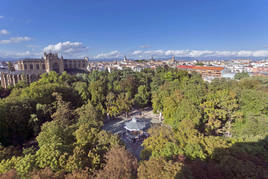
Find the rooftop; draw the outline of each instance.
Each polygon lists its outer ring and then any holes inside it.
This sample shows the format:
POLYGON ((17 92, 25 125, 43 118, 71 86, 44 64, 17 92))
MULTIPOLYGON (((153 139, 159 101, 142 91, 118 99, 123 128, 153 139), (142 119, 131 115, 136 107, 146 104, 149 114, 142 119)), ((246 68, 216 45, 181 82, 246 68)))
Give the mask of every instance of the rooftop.
POLYGON ((197 66, 183 65, 178 65, 177 67, 182 69, 186 69, 201 70, 216 70, 221 71, 225 68, 224 67, 220 67, 206 66, 197 66))

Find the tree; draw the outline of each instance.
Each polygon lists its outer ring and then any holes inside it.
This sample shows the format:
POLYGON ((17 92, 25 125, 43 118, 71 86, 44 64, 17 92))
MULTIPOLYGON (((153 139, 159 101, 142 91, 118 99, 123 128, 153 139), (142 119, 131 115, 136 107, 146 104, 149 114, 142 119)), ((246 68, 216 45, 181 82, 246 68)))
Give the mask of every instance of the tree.
POLYGON ((154 158, 163 157, 168 160, 173 159, 174 156, 178 156, 180 155, 192 160, 201 159, 199 160, 204 160, 211 156, 212 152, 217 148, 225 148, 229 146, 229 143, 224 139, 219 137, 211 136, 207 137, 194 128, 194 124, 187 120, 183 120, 177 129, 172 129, 165 127, 161 127, 151 128, 149 131, 150 137, 144 140, 143 144, 144 149, 141 153, 142 159, 154 158))
POLYGON ((73 130, 69 127, 59 121, 51 121, 53 122, 48 122, 44 124, 43 123, 42 129, 40 133, 37 138, 38 143, 40 148, 36 153, 37 157, 37 163, 40 168, 42 168, 49 167, 55 171, 59 171, 61 169, 65 167, 61 165, 60 161, 61 155, 62 157, 65 153, 69 154, 68 153, 72 152, 73 147, 72 145, 72 141, 74 141, 72 134, 73 130))
POLYGON ((207 134, 217 135, 221 135, 226 134, 229 138, 231 135, 231 126, 234 121, 240 119, 242 114, 238 111, 239 107, 237 98, 235 93, 231 92, 229 92, 226 90, 221 90, 214 93, 208 93, 205 98, 205 101, 200 105, 203 110, 203 115, 204 115, 203 119, 204 129, 207 134))
POLYGON ((153 111, 156 112, 163 112, 163 107, 164 109, 163 102, 166 97, 170 96, 171 91, 170 88, 170 83, 165 83, 165 85, 160 86, 158 90, 154 91, 152 94, 152 103, 153 111))
POLYGON ((103 169, 98 172, 96 178, 101 179, 116 179, 120 178, 129 179, 136 178, 137 174, 137 170, 138 164, 137 160, 132 154, 125 150, 125 148, 120 146, 116 146, 111 149, 106 155, 106 163, 103 169))
POLYGON ((92 128, 96 128, 100 129, 102 127, 104 119, 102 113, 94 107, 90 101, 89 100, 87 104, 85 104, 79 108, 78 107, 75 111, 78 116, 77 126, 78 125, 86 124, 92 128))
POLYGON ((94 81, 90 83, 89 88, 91 96, 91 100, 94 105, 95 105, 99 104, 104 105, 107 91, 107 83, 105 81, 99 80, 98 81, 94 81))
POLYGON ((125 112, 126 115, 126 117, 128 113, 131 109, 133 101, 130 99, 126 93, 121 93, 120 95, 119 93, 118 99, 117 97, 116 103, 120 112, 125 112))
POLYGON ((8 64, 8 70, 11 71, 15 71, 15 69, 12 63, 9 61, 8 64))
POLYGON ((181 100, 176 102, 176 96, 172 95, 172 96, 165 99, 164 102, 165 108, 164 106, 163 114, 165 118, 164 119, 164 123, 165 123, 171 126, 172 128, 177 129, 183 120, 187 121, 194 124, 196 128, 198 128, 200 124, 201 116, 202 118, 201 113, 196 106, 191 103, 190 102, 189 100, 185 99, 179 99, 181 100))
POLYGON ((45 167, 47 168, 36 170, 38 169, 35 169, 30 173, 29 174, 27 177, 34 179, 43 179, 47 178, 54 179, 64 179, 65 177, 64 178, 64 173, 63 171, 59 172, 53 172, 49 167, 45 167))
POLYGON ((19 175, 18 177, 17 173, 15 169, 12 169, 3 174, 0 174, 0 179, 19 179, 19 175))
POLYGON ((200 66, 204 66, 204 63, 203 63, 199 61, 194 65, 200 66))
POLYGON ((18 156, 22 154, 22 151, 20 146, 11 146, 5 147, 0 144, 0 161, 2 160, 11 158, 13 156, 18 156))
POLYGON ((9 89, 5 89, 0 86, 0 99, 3 98, 7 97, 10 93, 10 90, 9 89))
POLYGON ((138 87, 138 92, 135 96, 134 101, 136 102, 134 102, 137 106, 142 107, 146 107, 148 105, 150 98, 150 94, 145 85, 142 85, 138 87))
POLYGON ((13 144, 15 145, 23 143, 23 142, 31 137, 31 132, 32 132, 28 125, 29 123, 30 116, 33 112, 33 105, 31 100, 21 100, 17 99, 11 100, 7 99, 4 101, 0 101, 0 142, 4 145, 8 145, 13 144))
POLYGON ((114 117, 118 115, 119 113, 120 115, 120 110, 118 104, 117 106, 116 95, 112 92, 110 92, 106 97, 106 103, 107 113, 109 117, 114 117))
POLYGON ((81 99, 85 102, 87 102, 90 98, 90 92, 89 92, 87 83, 85 82, 77 81, 79 82, 75 82, 72 84, 74 89, 76 90, 81 97, 81 99))
POLYGON ((262 115, 260 114, 268 115, 268 93, 266 93, 262 91, 250 89, 245 89, 241 91, 240 99, 240 104, 242 111, 246 114, 253 113, 251 114, 258 115, 262 115))
POLYGON ((132 99, 133 99, 137 89, 137 79, 135 75, 132 75, 128 74, 120 81, 121 93, 126 93, 127 97, 127 98, 132 99))
POLYGON ((75 140, 73 135, 74 129, 71 125, 73 122, 73 112, 69 109, 69 104, 63 101, 61 96, 55 94, 57 99, 56 106, 57 104, 57 111, 52 115, 53 121, 44 123, 42 126, 41 131, 37 137, 38 145, 39 145, 39 149, 36 154, 37 156, 37 165, 41 168, 49 167, 55 171, 61 170, 64 166, 60 165, 60 160, 61 156, 72 152, 74 140, 75 140))
POLYGON ((238 80, 242 80, 241 79, 249 77, 249 74, 246 72, 242 72, 240 73, 236 73, 234 77, 234 79, 238 80))
POLYGON ((166 159, 160 158, 153 158, 149 160, 141 162, 138 169, 138 178, 143 179, 161 179, 166 178, 164 179, 183 178, 191 178, 191 173, 189 172, 185 173, 187 174, 184 174, 182 168, 183 168, 183 164, 179 162, 169 161, 164 160, 166 159))

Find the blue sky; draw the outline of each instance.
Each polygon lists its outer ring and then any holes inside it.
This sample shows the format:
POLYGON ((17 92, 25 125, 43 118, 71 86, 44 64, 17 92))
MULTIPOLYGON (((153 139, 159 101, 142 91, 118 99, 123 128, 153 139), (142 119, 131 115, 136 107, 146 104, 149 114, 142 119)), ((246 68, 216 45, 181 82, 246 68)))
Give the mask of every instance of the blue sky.
POLYGON ((134 58, 165 57, 174 55, 179 56, 201 57, 212 56, 230 56, 234 57, 245 56, 263 57, 268 55, 268 0, 262 0, 141 0, 37 0, 1 0, 0 5, 0 57, 40 57, 44 51, 58 52, 67 57, 81 57, 86 56, 94 58, 107 58, 127 56, 134 58))

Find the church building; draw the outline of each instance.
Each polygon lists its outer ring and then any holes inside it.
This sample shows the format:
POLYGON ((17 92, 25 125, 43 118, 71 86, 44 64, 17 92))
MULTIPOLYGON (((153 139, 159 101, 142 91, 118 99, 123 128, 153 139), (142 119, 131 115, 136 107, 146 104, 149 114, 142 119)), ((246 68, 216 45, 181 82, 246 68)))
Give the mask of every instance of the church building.
POLYGON ((59 58, 58 54, 48 53, 44 53, 44 56, 40 59, 26 59, 20 60, 16 62, 17 68, 15 71, 11 71, 6 69, 0 69, 1 81, 1 85, 4 89, 11 85, 13 86, 19 82, 21 80, 25 80, 29 83, 30 83, 39 79, 41 74, 45 73, 49 73, 50 71, 54 71, 58 73, 62 73, 64 71, 71 73, 78 72, 86 72, 87 70, 88 62, 88 58, 82 59, 63 59, 63 57, 59 58))

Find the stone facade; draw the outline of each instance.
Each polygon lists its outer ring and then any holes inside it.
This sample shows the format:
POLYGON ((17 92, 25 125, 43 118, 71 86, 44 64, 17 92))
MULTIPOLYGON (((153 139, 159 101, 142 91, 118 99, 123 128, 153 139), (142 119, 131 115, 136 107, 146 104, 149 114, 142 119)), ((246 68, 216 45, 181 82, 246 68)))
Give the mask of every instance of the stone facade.
POLYGON ((0 70, 1 76, 1 85, 4 89, 11 85, 13 86, 21 80, 25 80, 30 83, 39 79, 41 74, 51 72, 49 71, 54 71, 58 73, 62 73, 64 71, 70 72, 74 70, 87 71, 88 62, 88 58, 82 59, 63 59, 63 57, 59 58, 57 54, 48 53, 44 53, 44 57, 40 59, 25 59, 17 61, 17 67, 16 71, 11 72, 11 71, 4 69, 6 70, 0 70))

